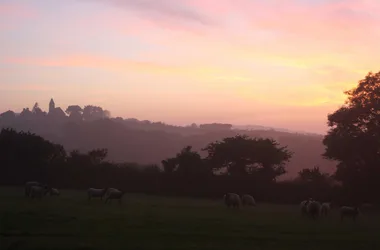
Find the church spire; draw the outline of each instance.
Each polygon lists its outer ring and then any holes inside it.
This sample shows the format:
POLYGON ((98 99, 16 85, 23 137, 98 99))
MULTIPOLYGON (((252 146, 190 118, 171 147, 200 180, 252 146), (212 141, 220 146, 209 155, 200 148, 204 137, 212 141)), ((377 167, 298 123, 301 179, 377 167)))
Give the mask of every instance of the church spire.
POLYGON ((49 104, 49 113, 52 113, 54 111, 55 107, 55 103, 52 97, 49 104))

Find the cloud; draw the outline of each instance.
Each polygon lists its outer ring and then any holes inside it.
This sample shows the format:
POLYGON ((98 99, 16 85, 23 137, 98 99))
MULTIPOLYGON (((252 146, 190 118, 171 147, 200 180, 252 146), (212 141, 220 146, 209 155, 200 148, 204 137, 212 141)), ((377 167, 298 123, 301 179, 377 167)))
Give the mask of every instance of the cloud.
POLYGON ((0 3, 0 17, 3 18, 7 17, 10 18, 17 18, 21 19, 35 17, 36 13, 34 9, 29 6, 13 3, 0 3))
POLYGON ((138 11, 142 14, 147 18, 155 20, 159 19, 174 20, 188 22, 194 22, 203 25, 212 25, 213 21, 209 18, 201 13, 201 12, 194 9, 189 5, 182 1, 176 0, 114 0, 87 0, 85 1, 98 2, 108 4, 121 8, 128 10, 132 10, 138 11))
POLYGON ((41 66, 48 67, 70 67, 75 68, 79 67, 96 68, 111 71, 120 72, 124 74, 159 74, 169 76, 180 76, 190 78, 196 78, 200 80, 205 80, 216 79, 222 75, 224 79, 242 79, 241 72, 231 70, 227 72, 225 69, 216 67, 199 65, 181 64, 174 65, 155 62, 124 59, 120 59, 111 57, 106 57, 87 55, 67 55, 69 56, 34 58, 36 57, 16 57, 3 59, 6 64, 41 66))

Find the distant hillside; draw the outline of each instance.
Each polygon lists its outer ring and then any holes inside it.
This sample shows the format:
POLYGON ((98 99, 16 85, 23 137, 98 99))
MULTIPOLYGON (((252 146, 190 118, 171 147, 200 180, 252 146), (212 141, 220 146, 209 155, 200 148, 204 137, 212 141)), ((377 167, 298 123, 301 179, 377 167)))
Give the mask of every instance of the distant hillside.
POLYGON ((229 129, 229 124, 211 124, 203 126, 192 126, 186 127, 172 126, 161 123, 154 123, 147 121, 139 121, 135 119, 100 119, 92 121, 77 121, 73 122, 68 119, 58 120, 47 117, 36 119, 22 119, 13 117, 12 119, 0 118, 0 127, 11 127, 17 130, 31 131, 52 141, 63 145, 69 150, 78 149, 82 151, 87 151, 94 148, 109 148, 109 159, 119 162, 124 161, 142 163, 159 163, 164 159, 174 155, 185 146, 190 145, 199 151, 210 142, 238 134, 246 134, 253 137, 267 137, 274 138, 282 145, 286 145, 295 153, 287 168, 288 174, 283 178, 291 178, 296 176, 297 172, 304 168, 309 168, 319 164, 321 170, 332 173, 336 164, 320 157, 324 150, 322 143, 323 135, 308 135, 270 130, 249 130, 229 129))

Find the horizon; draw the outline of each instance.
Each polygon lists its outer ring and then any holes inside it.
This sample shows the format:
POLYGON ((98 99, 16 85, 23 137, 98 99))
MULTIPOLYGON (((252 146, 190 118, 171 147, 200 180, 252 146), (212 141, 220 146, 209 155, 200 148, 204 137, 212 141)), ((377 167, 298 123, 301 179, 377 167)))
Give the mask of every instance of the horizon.
POLYGON ((369 50, 375 47, 380 35, 380 16, 375 15, 380 9, 380 2, 375 0, 358 1, 292 0, 285 3, 279 0, 261 1, 237 0, 233 2, 228 0, 161 0, 159 4, 155 1, 129 0, 87 0, 47 1, 5 0, 0 3, 0 45, 2 49, 0 60, 0 113, 10 110, 17 112, 38 102, 43 110, 47 110, 48 103, 53 96, 57 106, 65 108, 69 105, 96 105, 111 111, 111 115, 142 120, 159 121, 175 125, 210 123, 227 123, 239 126, 254 125, 323 134, 327 132, 327 116, 345 102, 343 91, 352 88, 371 71, 376 71, 380 60, 376 52, 369 50))
MULTIPOLYGON (((227 124, 231 124, 233 128, 231 129, 237 129, 250 130, 249 126, 250 127, 260 127, 268 129, 273 129, 280 132, 299 133, 315 134, 320 135, 324 135, 321 133, 319 133, 311 131, 293 130, 286 128, 278 127, 274 127, 269 124, 268 125, 262 124, 232 124, 227 122, 227 124)), ((216 123, 222 124, 223 123, 216 122, 200 123, 195 121, 193 122, 182 124, 167 123, 167 122, 159 120, 148 120, 153 123, 156 122, 161 122, 167 125, 172 126, 186 127, 191 125, 194 123, 198 125, 216 123)), ((4 112, 11 111, 18 115, 23 111, 21 110, 9 110, 1 111, 0 114, 4 112)), ((44 106, 37 102, 34 103, 38 103, 39 107, 43 111, 47 113, 48 113, 48 106, 46 109, 44 106)), ((139 119, 135 117, 120 117, 125 120, 130 119, 138 119, 136 120, 143 121, 147 119, 139 119)), ((67 107, 63 107, 59 106, 56 105, 56 108, 60 108, 66 113, 65 111, 67 107)), ((110 115, 112 116, 109 118, 118 118, 115 116, 110 115)), ((29 107, 23 107, 25 108, 29 108, 30 111, 32 109, 29 107)), ((55 103, 54 98, 50 98, 53 99, 55 103)), ((83 104, 82 108, 85 106, 83 104)), ((259 130, 261 129, 257 129, 255 130, 259 130)))

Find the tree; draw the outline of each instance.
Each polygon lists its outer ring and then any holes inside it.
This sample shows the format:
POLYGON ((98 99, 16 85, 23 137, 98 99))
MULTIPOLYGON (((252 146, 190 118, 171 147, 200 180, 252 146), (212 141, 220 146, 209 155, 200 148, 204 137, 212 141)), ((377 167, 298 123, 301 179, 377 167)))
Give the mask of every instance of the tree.
POLYGON ((90 105, 88 105, 84 107, 83 112, 83 119, 86 121, 91 121, 105 118, 106 116, 103 109, 101 107, 90 105))
POLYGON ((10 121, 16 118, 16 115, 13 111, 9 110, 5 112, 1 114, 0 113, 0 118, 1 118, 5 121, 10 121))
POLYGON ((177 168, 178 166, 177 159, 175 158, 168 158, 166 159, 161 161, 162 165, 163 165, 164 171, 165 173, 169 173, 169 174, 174 172, 177 168))
POLYGON ((33 115, 33 113, 28 109, 30 108, 24 108, 22 112, 21 112, 19 117, 23 119, 32 119, 33 115))
POLYGON ((369 72, 363 80, 360 80, 356 88, 343 92, 348 96, 345 104, 333 113, 328 115, 328 125, 330 128, 323 141, 326 148, 324 155, 326 158, 338 161, 337 169, 334 176, 346 186, 364 187, 365 186, 372 189, 379 186, 378 181, 380 177, 380 72, 376 73, 369 72))
POLYGON ((163 166, 166 173, 170 173, 175 172, 184 176, 196 176, 209 174, 211 173, 210 169, 206 167, 205 161, 201 157, 199 153, 195 151, 193 151, 191 146, 186 146, 173 158, 169 158, 162 161, 163 166))
POLYGON ((92 164, 97 165, 103 162, 103 160, 107 157, 108 153, 108 150, 104 148, 102 149, 95 149, 88 152, 88 154, 91 160, 92 164))
POLYGON ((292 153, 286 149, 288 147, 280 147, 278 143, 272 139, 250 138, 245 135, 236 135, 238 136, 224 138, 222 141, 211 142, 206 148, 202 149, 208 153, 207 159, 214 169, 218 170, 222 168, 226 168, 229 175, 238 175, 257 174, 262 178, 269 181, 273 181, 279 176, 285 173, 284 164, 290 160, 292 153))
POLYGON ((78 121, 83 119, 83 109, 78 105, 69 105, 65 112, 68 114, 71 119, 78 121))
POLYGON ((53 164, 62 163, 66 154, 62 146, 50 142, 32 133, 18 132, 12 129, 3 129, 0 133, 0 160, 1 164, 0 168, 3 170, 1 178, 5 181, 23 182, 27 180, 25 177, 42 180, 46 179, 46 169, 53 164))
POLYGON ((104 110, 104 111, 103 115, 104 113, 104 118, 111 118, 111 112, 108 110, 104 110))
POLYGON ((160 170, 159 166, 155 165, 147 165, 149 166, 145 166, 142 170, 143 173, 146 174, 156 175, 161 173, 161 168, 160 170))
POLYGON ((33 107, 32 112, 33 113, 37 115, 40 115, 44 113, 40 107, 39 106, 38 102, 36 102, 33 107))
POLYGON ((317 183, 327 182, 329 178, 329 174, 321 172, 319 166, 316 166, 311 169, 306 168, 298 172, 298 179, 302 181, 308 182, 312 182, 317 183))

